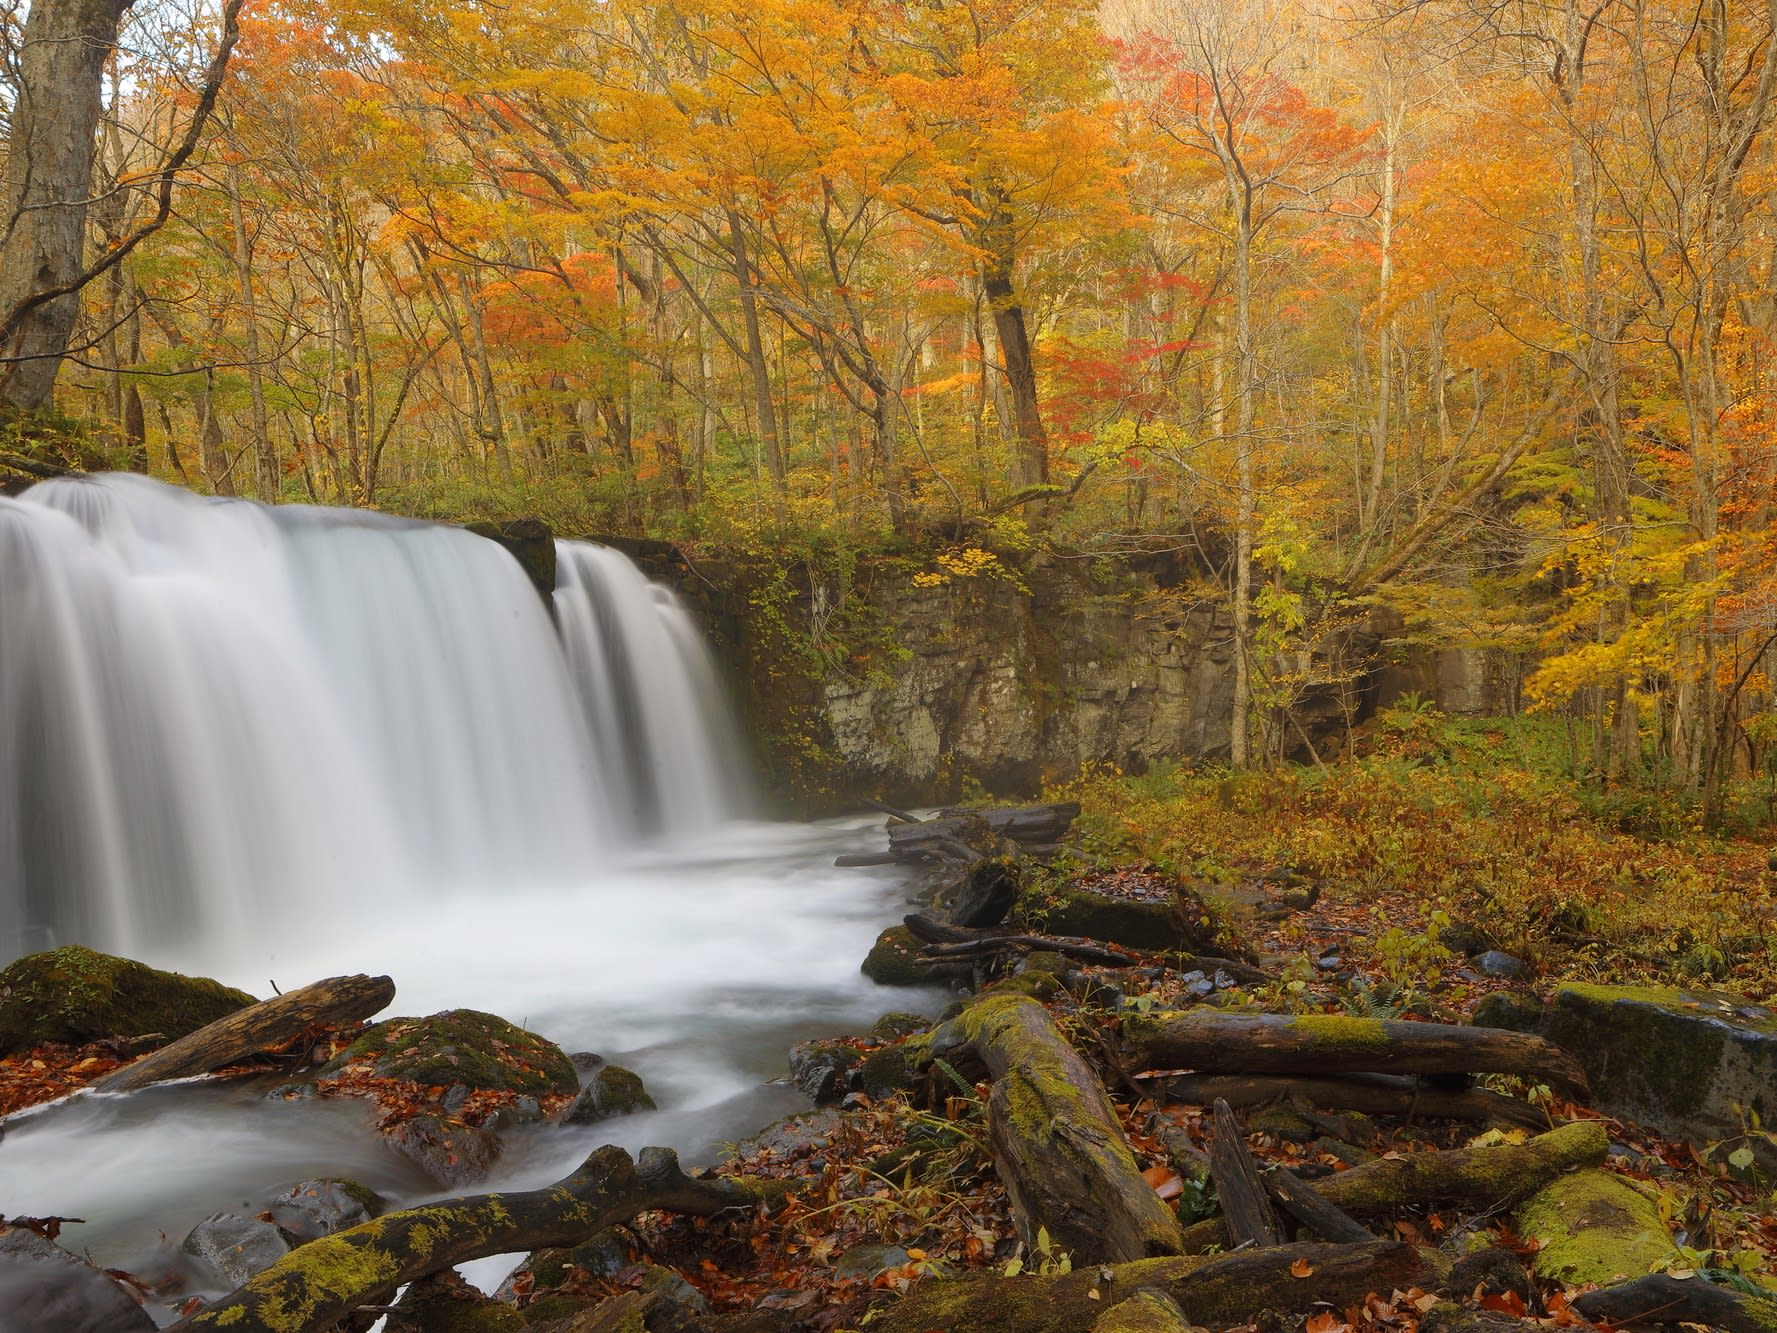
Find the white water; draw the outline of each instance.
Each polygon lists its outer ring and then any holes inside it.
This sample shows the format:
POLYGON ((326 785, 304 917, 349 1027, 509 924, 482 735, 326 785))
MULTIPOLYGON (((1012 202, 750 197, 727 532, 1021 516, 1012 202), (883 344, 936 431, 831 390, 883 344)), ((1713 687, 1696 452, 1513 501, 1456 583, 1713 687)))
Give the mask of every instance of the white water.
MULTIPOLYGON (((261 995, 341 972, 389 973, 398 986, 395 1014, 480 1007, 639 1070, 663 1111, 585 1130, 540 1127, 511 1140, 491 1185, 526 1186, 556 1178, 599 1142, 664 1143, 695 1157, 801 1104, 790 1091, 760 1085, 784 1072, 784 1049, 799 1037, 856 1029, 909 998, 879 991, 856 968, 901 895, 895 875, 832 869, 833 852, 869 844, 865 823, 798 826, 745 823, 741 749, 691 619, 614 551, 562 544, 555 625, 516 563, 491 542, 457 530, 363 514, 205 500, 133 476, 43 484, 0 506, 0 958, 72 941, 219 978, 261 995)), ((102 1263, 152 1275, 191 1224, 218 1210, 257 1212, 276 1191, 313 1174, 354 1174, 401 1204, 429 1196, 429 1186, 375 1137, 356 1105, 264 1103, 261 1089, 183 1085, 123 1098, 81 1098, 11 1118, 0 1141, 0 1213, 84 1216, 67 1240, 102 1263)))

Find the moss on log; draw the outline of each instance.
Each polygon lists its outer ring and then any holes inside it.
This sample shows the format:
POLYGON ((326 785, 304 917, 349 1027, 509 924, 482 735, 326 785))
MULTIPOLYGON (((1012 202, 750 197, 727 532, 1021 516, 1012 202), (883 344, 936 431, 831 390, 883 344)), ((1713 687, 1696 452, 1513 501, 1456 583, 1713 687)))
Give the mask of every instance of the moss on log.
POLYGON ((401 1285, 477 1257, 579 1243, 596 1232, 654 1208, 702 1216, 782 1198, 784 1184, 731 1178, 686 1177, 670 1149, 646 1148, 637 1162, 621 1149, 608 1145, 593 1152, 574 1173, 554 1185, 531 1191, 468 1196, 403 1210, 302 1245, 216 1304, 171 1326, 169 1333, 228 1330, 232 1333, 319 1333, 363 1305, 384 1302, 401 1285))
POLYGON ((1518 1232, 1540 1243, 1531 1265, 1539 1277, 1571 1285, 1602 1284, 1643 1276, 1674 1256, 1673 1240, 1651 1199, 1623 1177, 1595 1169, 1568 1174, 1550 1183, 1525 1202, 1518 1214, 1518 1232))
MULTIPOLYGON (((1524 1144, 1409 1154, 1397 1160, 1378 1159, 1315 1182, 1315 1189, 1323 1199, 1346 1212, 1360 1216, 1378 1213, 1403 1204, 1446 1202, 1498 1207, 1513 1205, 1569 1171, 1601 1165, 1608 1152, 1608 1137, 1601 1122, 1578 1121, 1533 1138, 1524 1144)), ((1186 1228, 1184 1237, 1187 1254, 1227 1243, 1227 1232, 1219 1217, 1186 1228)))
POLYGON ((1178 1252, 1182 1236, 1175 1216, 1144 1179, 1109 1100, 1093 1071, 1056 1031, 1044 1007, 1023 995, 995 995, 974 1003, 931 1035, 930 1053, 940 1057, 968 1050, 986 1066, 995 1083, 988 1104, 988 1126, 996 1168, 1012 1200, 1015 1218, 1027 1244, 1034 1243, 1039 1228, 1046 1228, 1056 1244, 1083 1262, 1119 1262, 1178 1252))
POLYGON ((1732 1333, 1777 1333, 1777 1301, 1714 1285, 1700 1277, 1678 1278, 1669 1273, 1659 1273, 1584 1294, 1570 1302, 1571 1311, 1595 1323, 1632 1328, 1686 1324, 1702 1325, 1732 1333))
POLYGON ((1338 1309, 1361 1302, 1369 1292, 1435 1284, 1440 1272, 1425 1255, 1407 1245, 1380 1241, 1361 1245, 1286 1245, 1219 1256, 1156 1258, 1103 1269, 1095 1265, 1062 1277, 1019 1276, 923 1282, 870 1325, 884 1333, 1080 1333, 1122 1302, 1149 1288, 1173 1299, 1194 1326, 1223 1326, 1247 1322, 1258 1311, 1305 1315, 1323 1301, 1338 1309), (1297 1263, 1306 1268, 1307 1276, 1298 1276, 1297 1263))
POLYGON ((1353 1072, 1459 1073, 1504 1072, 1540 1078, 1570 1096, 1583 1100, 1588 1085, 1579 1063, 1570 1054, 1538 1036, 1498 1029, 1421 1022, 1373 1020, 1337 1015, 1230 1014, 1207 1009, 1126 1015, 1122 1024, 1123 1039, 1133 1067, 1247 1074, 1266 1073, 1326 1074, 1353 1072))

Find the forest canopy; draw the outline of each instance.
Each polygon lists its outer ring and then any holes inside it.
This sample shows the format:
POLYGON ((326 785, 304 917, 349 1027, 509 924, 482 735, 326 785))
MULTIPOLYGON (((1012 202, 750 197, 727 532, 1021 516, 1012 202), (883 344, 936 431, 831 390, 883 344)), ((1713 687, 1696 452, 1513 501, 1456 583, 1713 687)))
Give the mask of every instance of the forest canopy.
MULTIPOLYGON (((1434 0, 1311 6, 1287 0, 701 0, 424 0, 248 3, 227 71, 163 226, 85 288, 56 396, 68 458, 141 468, 216 494, 370 505, 449 519, 539 513, 568 532, 641 533, 736 547, 788 541, 939 551, 931 579, 974 577, 1035 548, 1080 557, 1187 551, 1239 642, 1234 759, 1282 742, 1246 727, 1286 690, 1283 665, 1376 604, 1427 641, 1492 648, 1525 662, 1524 701, 1588 714, 1605 774, 1652 760, 1697 786, 1767 754, 1772 643, 1773 336, 1775 0, 1434 0)), ((129 8, 103 83, 86 241, 90 264, 141 225, 199 99, 222 14, 143 2, 129 8)), ((10 449, 54 453, 51 425, 14 420, 10 449)), ((30 44, 17 8, 3 30, 15 57, 30 44)))

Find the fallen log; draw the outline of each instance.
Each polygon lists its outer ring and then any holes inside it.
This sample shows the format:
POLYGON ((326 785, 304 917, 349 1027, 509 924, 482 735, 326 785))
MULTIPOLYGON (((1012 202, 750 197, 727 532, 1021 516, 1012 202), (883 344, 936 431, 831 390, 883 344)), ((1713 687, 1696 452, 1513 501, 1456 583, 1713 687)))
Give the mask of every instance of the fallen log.
POLYGON ((898 864, 898 859, 892 852, 847 853, 836 856, 833 863, 836 867, 847 868, 867 868, 898 864))
POLYGON ((1669 1273, 1656 1273, 1627 1282, 1594 1290, 1571 1300, 1569 1309, 1590 1322, 1620 1327, 1643 1327, 1688 1324, 1703 1325, 1730 1333, 1773 1333, 1777 1328, 1777 1301, 1713 1284, 1700 1277, 1679 1278, 1669 1273))
POLYGON ((1268 1193, 1285 1211, 1323 1240, 1334 1243, 1360 1243, 1379 1239, 1344 1211, 1330 1202, 1308 1182, 1287 1169, 1273 1169, 1263 1173, 1261 1180, 1268 1193))
POLYGON ((1034 1245, 1040 1228, 1079 1262, 1119 1262, 1178 1252, 1180 1231, 1177 1219, 1142 1176, 1113 1109, 1094 1072, 1054 1028, 1043 1006, 1023 996, 993 996, 976 1002, 931 1034, 931 1054, 947 1058, 972 1053, 995 1082, 988 1103, 989 1139, 997 1171, 1011 1199, 1015 1221, 1027 1245, 1034 1245))
POLYGON ((538 1190, 468 1196, 402 1210, 302 1245, 211 1306, 172 1325, 164 1333, 225 1329, 232 1333, 319 1333, 362 1306, 386 1303, 399 1286, 471 1259, 504 1253, 574 1245, 641 1212, 660 1209, 698 1216, 780 1200, 788 1191, 782 1182, 684 1175, 672 1150, 648 1147, 635 1161, 623 1149, 608 1145, 595 1150, 568 1178, 538 1190))
POLYGON ((973 929, 944 922, 917 912, 904 917, 905 927, 925 944, 971 946, 955 954, 930 956, 980 956, 1005 949, 1057 952, 1090 963, 1114 966, 1167 966, 1181 971, 1226 972, 1231 980, 1243 984, 1258 984, 1272 979, 1270 974, 1237 960, 1213 955, 1166 954, 1164 959, 1084 937, 973 929))
POLYGON ((1210 1171, 1231 1244, 1235 1248, 1251 1245, 1265 1247, 1277 1245, 1283 1239, 1278 1221, 1234 1113, 1226 1101, 1217 1100, 1213 1109, 1213 1129, 1208 1148, 1210 1171))
POLYGON ((1060 841, 1079 813, 1077 802, 980 810, 946 810, 922 822, 892 824, 888 830, 890 852, 902 863, 967 861, 997 852, 999 843, 1007 839, 1020 844, 1046 844, 1060 841))
POLYGON ((103 1077, 92 1086, 99 1092, 130 1092, 156 1083, 210 1072, 264 1051, 280 1048, 316 1024, 336 1025, 363 1021, 391 1004, 396 990, 390 977, 357 974, 327 979, 285 993, 223 1017, 103 1077))
POLYGON ((1320 1074, 1328 1072, 1466 1073, 1505 1072, 1540 1079, 1577 1100, 1585 1099, 1586 1078, 1575 1057, 1539 1036, 1507 1030, 1424 1022, 1375 1020, 1333 1015, 1234 1014, 1200 1010, 1127 1015, 1122 1022, 1123 1040, 1134 1068, 1189 1069, 1202 1072, 1320 1074))
POLYGON ((1442 1089, 1426 1087, 1410 1076, 1357 1075, 1347 1078, 1290 1077, 1279 1075, 1174 1075, 1155 1082, 1149 1092, 1160 1103, 1208 1106, 1220 1097, 1238 1108, 1279 1104, 1415 1118, 1419 1116, 1483 1122, 1497 1120, 1543 1132, 1552 1126, 1547 1112, 1527 1102, 1481 1089, 1442 1089))
MULTIPOLYGON (((1372 1161, 1315 1181, 1316 1192, 1333 1205, 1356 1216, 1372 1215, 1406 1204, 1454 1203, 1503 1208, 1530 1196, 1553 1179, 1572 1170, 1601 1165, 1607 1154, 1609 1140, 1601 1121, 1577 1121, 1535 1137, 1524 1144, 1417 1153, 1372 1161)), ((1222 1218, 1212 1218, 1184 1230, 1186 1254, 1229 1243, 1222 1218)))
POLYGON ((916 824, 924 822, 920 816, 894 806, 875 798, 863 797, 859 802, 866 807, 888 815, 898 821, 910 824, 916 824))
POLYGON ((1162 1291, 1187 1312, 1192 1326, 1224 1326, 1245 1323, 1258 1311, 1302 1315, 1324 1306, 1338 1310, 1362 1303, 1368 1293, 1435 1285, 1439 1269, 1415 1248, 1404 1244, 1378 1241, 1360 1245, 1297 1244, 1250 1250, 1214 1257, 1166 1257, 1102 1268, 1093 1264, 1063 1277, 1024 1276, 922 1281, 870 1326, 884 1333, 1069 1333, 1080 1333, 1106 1310, 1146 1289, 1162 1291))

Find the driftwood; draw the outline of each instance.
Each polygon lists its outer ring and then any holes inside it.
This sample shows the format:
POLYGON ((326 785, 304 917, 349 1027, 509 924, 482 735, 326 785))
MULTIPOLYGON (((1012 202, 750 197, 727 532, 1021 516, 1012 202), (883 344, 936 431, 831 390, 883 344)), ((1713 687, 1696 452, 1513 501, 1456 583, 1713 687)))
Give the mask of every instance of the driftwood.
POLYGON ((1061 840, 1079 813, 1079 804, 1069 803, 968 811, 946 810, 925 821, 893 823, 888 829, 889 852, 898 863, 967 863, 997 852, 1005 839, 1022 845, 1051 844, 1061 840))
POLYGON ((904 823, 915 824, 924 822, 922 817, 874 798, 865 797, 860 799, 860 804, 885 814, 904 823))
POLYGON ((1175 1075, 1154 1083, 1150 1093, 1161 1103, 1209 1106, 1220 1097, 1236 1107, 1264 1106, 1281 1103, 1330 1110, 1354 1111, 1411 1118, 1419 1116, 1484 1122, 1496 1120, 1540 1131, 1551 1128, 1548 1113, 1527 1102, 1481 1089, 1442 1089, 1425 1087, 1410 1076, 1358 1075, 1348 1078, 1289 1077, 1280 1075, 1175 1075))
POLYGON ((1345 1212, 1330 1202, 1310 1184, 1287 1169, 1274 1169, 1263 1173, 1261 1180, 1268 1193, 1285 1211, 1323 1240, 1335 1243, 1360 1243, 1379 1239, 1345 1212))
MULTIPOLYGON (((925 914, 910 914, 903 919, 908 930, 926 945, 925 956, 935 958, 973 958, 1007 950, 1056 952, 1090 964, 1124 967, 1161 965, 1160 959, 1129 949, 1119 949, 1085 937, 972 929, 947 923, 925 914), (952 950, 935 946, 964 946, 952 950)), ((1199 970, 1211 974, 1222 970, 1235 982, 1254 985, 1271 979, 1268 973, 1237 960, 1217 956, 1168 954, 1165 965, 1179 971, 1199 970)))
POLYGON ((1568 1308, 1588 1321, 1619 1327, 1643 1327, 1684 1323, 1704 1325, 1731 1333, 1770 1333, 1777 1328, 1777 1301, 1709 1283, 1700 1277, 1679 1278, 1667 1273, 1656 1273, 1625 1283, 1597 1289, 1572 1300, 1568 1308))
MULTIPOLYGON (((1373 1215, 1401 1205, 1444 1202, 1502 1208, 1529 1196, 1555 1178, 1571 1170, 1601 1165, 1608 1151, 1608 1137, 1601 1121, 1577 1121, 1533 1138, 1524 1144, 1406 1154, 1397 1159, 1378 1159, 1316 1181, 1316 1192, 1335 1206, 1356 1216, 1373 1215)), ((1194 1253, 1229 1241, 1221 1218, 1212 1218, 1185 1229, 1186 1253, 1194 1253)))
POLYGON ((129 1092, 160 1082, 210 1072, 260 1052, 281 1047, 315 1024, 357 1023, 384 1009, 395 997, 395 985, 389 977, 357 974, 323 980, 247 1007, 207 1025, 96 1081, 97 1092, 129 1092))
POLYGON ((645 1210, 660 1209, 700 1216, 781 1199, 787 1188, 780 1182, 684 1176, 673 1151, 657 1148, 644 1149, 638 1162, 615 1146, 596 1149, 574 1173, 554 1185, 531 1191, 468 1196, 404 1210, 304 1244, 207 1309, 172 1325, 168 1333, 226 1328, 231 1333, 318 1333, 362 1306, 383 1303, 401 1285, 472 1259, 510 1252, 574 1245, 645 1210))
POLYGON ((1209 1164, 1224 1222, 1233 1248, 1253 1245, 1264 1247, 1277 1245, 1282 1239, 1281 1229, 1236 1117, 1226 1101, 1216 1101, 1213 1110, 1213 1129, 1208 1148, 1209 1164))
POLYGON ((1019 1276, 921 1282, 870 1326, 884 1333, 928 1333, 936 1329, 973 1333, 1079 1333, 1110 1307, 1144 1289, 1158 1290, 1173 1298, 1196 1326, 1225 1326, 1248 1322, 1257 1311, 1302 1315, 1324 1306, 1337 1310, 1362 1303, 1368 1293, 1435 1285, 1439 1274, 1432 1262, 1409 1245, 1379 1241, 1358 1245, 1295 1244, 1242 1251, 1215 1257, 1168 1257, 1104 1268, 1092 1265, 1061 1277, 1019 1276))
POLYGON ((1328 1072, 1467 1073, 1504 1072, 1542 1079, 1573 1098, 1583 1100, 1587 1090, 1585 1076, 1575 1057, 1539 1036, 1500 1029, 1423 1022, 1389 1021, 1322 1015, 1231 1014, 1203 1009, 1124 1017, 1122 1035, 1134 1068, 1191 1069, 1203 1072, 1322 1074, 1328 1072))
POLYGON ((1181 1239, 1177 1218, 1143 1177, 1110 1103, 1093 1071, 1055 1030, 1043 1006, 1022 996, 995 996, 977 1001, 931 1035, 931 1054, 948 1059, 972 1053, 995 1081, 987 1106, 989 1137, 996 1168, 1010 1196, 1015 1221, 1028 1246, 1042 1228, 1078 1262, 1119 1262, 1178 1252, 1181 1239))

